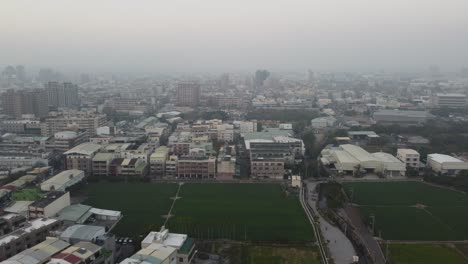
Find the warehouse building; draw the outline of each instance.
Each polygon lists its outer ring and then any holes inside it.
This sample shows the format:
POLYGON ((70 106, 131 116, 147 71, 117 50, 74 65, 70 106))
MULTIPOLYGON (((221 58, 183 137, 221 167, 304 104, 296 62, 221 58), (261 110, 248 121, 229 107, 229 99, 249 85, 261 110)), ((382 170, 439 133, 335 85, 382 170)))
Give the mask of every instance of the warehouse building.
POLYGON ((412 125, 420 124, 424 123, 432 117, 432 115, 425 111, 415 111, 393 110, 381 110, 374 113, 373 116, 374 121, 379 124, 398 124, 405 125, 403 124, 412 125))
POLYGON ((321 163, 324 165, 335 169, 338 173, 343 174, 353 175, 370 173, 381 174, 386 177, 404 176, 406 171, 406 165, 401 161, 392 155, 384 152, 370 153, 358 146, 349 144, 345 144, 338 147, 325 148, 321 153, 321 163))
POLYGON ((65 191, 70 187, 81 182, 82 182, 85 177, 84 172, 80 170, 77 170, 73 169, 71 170, 67 170, 63 171, 56 175, 50 178, 41 184, 40 187, 42 191, 65 191))
POLYGON ((442 175, 452 176, 456 176, 459 172, 463 171, 468 170, 468 162, 459 159, 448 155, 440 154, 429 154, 427 157, 427 166, 431 168, 435 173, 439 173, 442 175))

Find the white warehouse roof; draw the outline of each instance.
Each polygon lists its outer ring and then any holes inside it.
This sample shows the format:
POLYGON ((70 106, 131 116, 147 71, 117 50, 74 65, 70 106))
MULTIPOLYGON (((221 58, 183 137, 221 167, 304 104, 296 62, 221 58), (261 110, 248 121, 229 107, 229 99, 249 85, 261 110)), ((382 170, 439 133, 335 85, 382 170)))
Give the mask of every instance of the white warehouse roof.
POLYGON ((439 154, 435 153, 437 154, 430 154, 429 153, 428 158, 434 161, 439 163, 450 162, 463 162, 463 161, 454 157, 447 155, 443 154, 439 154))

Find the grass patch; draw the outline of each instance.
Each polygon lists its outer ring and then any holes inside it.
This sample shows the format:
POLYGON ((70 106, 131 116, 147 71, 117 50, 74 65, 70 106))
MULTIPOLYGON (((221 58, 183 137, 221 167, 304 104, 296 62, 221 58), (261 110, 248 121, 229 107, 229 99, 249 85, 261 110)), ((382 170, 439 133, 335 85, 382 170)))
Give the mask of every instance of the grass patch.
POLYGON ((12 199, 16 201, 36 201, 42 198, 44 196, 43 195, 39 188, 25 188, 27 189, 23 189, 16 191, 15 190, 12 194, 12 199))
POLYGON ((137 237, 141 235, 144 236, 150 231, 159 230, 164 221, 161 216, 167 214, 172 203, 171 197, 175 195, 178 187, 176 184, 157 184, 135 183, 105 183, 101 182, 89 184, 86 189, 86 193, 88 197, 85 203, 94 207, 122 211, 124 217, 115 228, 113 232, 119 235, 137 237))
POLYGON ((437 264, 441 263, 460 264, 464 264, 468 262, 457 252, 452 248, 445 245, 419 244, 392 244, 388 246, 390 263, 393 264, 437 264))
POLYGON ((237 240, 269 241, 281 242, 300 241, 312 241, 314 237, 312 229, 300 204, 297 197, 287 197, 279 185, 275 184, 184 184, 179 195, 183 197, 177 201, 173 212, 176 216, 169 221, 169 228, 174 231, 187 233, 191 236, 198 238, 216 239, 221 238, 237 240))
POLYGON ((310 248, 283 247, 263 246, 251 246, 249 249, 249 263, 252 264, 320 264, 320 257, 317 251, 310 248))
MULTIPOLYGON (((314 240, 312 228, 296 196, 287 197, 278 184, 184 184, 179 194, 182 198, 177 200, 172 212, 174 217, 169 220, 167 227, 173 232, 186 233, 193 237, 203 239, 215 239, 222 238, 236 240, 287 242, 308 242, 314 240)), ((145 235, 150 231, 159 230, 164 221, 161 216, 167 214, 172 203, 172 198, 179 187, 175 184, 116 183, 105 183, 101 182, 87 185, 85 192, 88 197, 85 203, 95 207, 122 211, 124 217, 113 231, 119 235, 136 237, 145 235)))
POLYGON ((351 190, 353 190, 353 203, 364 205, 408 205, 423 204, 429 206, 444 206, 448 205, 455 206, 468 206, 468 195, 458 192, 425 184, 420 182, 356 182, 352 183, 345 183, 344 186, 349 197, 351 194, 351 190))
POLYGON ((468 198, 466 194, 432 186, 419 182, 374 182, 370 183, 361 182, 357 183, 345 183, 344 187, 349 197, 353 197, 353 202, 359 204, 364 221, 371 223, 370 215, 375 215, 375 234, 378 235, 381 230, 383 239, 392 240, 439 240, 443 241, 450 240, 464 240, 468 239, 468 198))

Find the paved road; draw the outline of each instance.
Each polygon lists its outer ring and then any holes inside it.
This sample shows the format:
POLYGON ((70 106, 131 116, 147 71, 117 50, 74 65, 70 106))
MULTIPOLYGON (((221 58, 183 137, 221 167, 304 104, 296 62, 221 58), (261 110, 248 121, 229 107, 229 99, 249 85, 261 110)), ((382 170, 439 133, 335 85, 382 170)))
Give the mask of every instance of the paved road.
POLYGON ((378 264, 385 264, 386 262, 382 251, 379 244, 362 220, 361 215, 358 208, 348 204, 347 206, 346 204, 344 210, 353 225, 359 233, 371 255, 373 260, 373 263, 378 264))
POLYGON ((332 225, 325 220, 318 212, 316 207, 316 203, 312 198, 317 196, 315 189, 317 183, 313 182, 307 182, 307 189, 309 193, 308 198, 308 202, 314 211, 316 216, 319 216, 319 219, 321 232, 325 240, 329 241, 328 246, 329 251, 333 259, 335 264, 348 264, 352 262, 352 257, 357 255, 354 248, 352 244, 340 229, 332 225))

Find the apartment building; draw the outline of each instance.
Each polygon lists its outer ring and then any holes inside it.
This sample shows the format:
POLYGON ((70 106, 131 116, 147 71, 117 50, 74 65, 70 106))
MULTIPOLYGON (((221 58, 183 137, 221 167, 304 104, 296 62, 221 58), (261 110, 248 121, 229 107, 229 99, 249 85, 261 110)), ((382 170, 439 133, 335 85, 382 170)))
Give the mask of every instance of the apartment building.
POLYGON ((64 114, 61 116, 47 118, 42 128, 41 134, 44 136, 49 136, 53 135, 58 132, 65 131, 70 131, 83 130, 87 132, 90 137, 96 135, 96 129, 104 126, 108 123, 105 115, 81 112, 74 112, 76 113, 64 114))
POLYGON ((45 240, 48 235, 50 231, 58 229, 61 225, 60 221, 50 218, 38 218, 25 223, 25 225, 21 228, 17 229, 10 233, 0 237, 0 262, 15 255, 45 240))
POLYGON ((46 148, 50 150, 56 151, 60 151, 64 152, 74 147, 83 143, 88 142, 89 138, 88 133, 82 130, 75 131, 63 131, 55 133, 53 137, 46 141, 46 148))
POLYGON ((200 100, 200 86, 198 83, 190 82, 180 82, 182 83, 178 83, 176 90, 176 102, 177 106, 183 106, 194 107, 198 105, 200 100))
POLYGON ((84 171, 86 175, 92 175, 92 159, 101 148, 101 145, 96 144, 92 143, 83 143, 65 152, 65 164, 67 169, 75 169, 84 171))
POLYGON ((163 177, 165 174, 166 161, 168 160, 169 156, 169 150, 166 146, 162 146, 157 148, 153 154, 151 154, 150 159, 150 173, 151 177, 163 177))
POLYGON ((406 164, 406 167, 419 168, 420 164, 420 155, 416 150, 410 149, 398 149, 397 152, 397 158, 406 164))
POLYGON ((285 174, 284 163, 283 159, 273 159, 257 158, 251 160, 251 177, 259 179, 263 178, 276 179, 283 179, 285 174))
POLYGON ((177 160, 177 168, 176 177, 182 179, 214 179, 216 176, 216 159, 212 157, 183 156, 177 160))
POLYGON ((40 199, 30 204, 28 208, 28 214, 29 218, 41 218, 46 217, 46 218, 54 216, 60 211, 66 207, 70 205, 70 193, 61 191, 52 191, 40 199))

